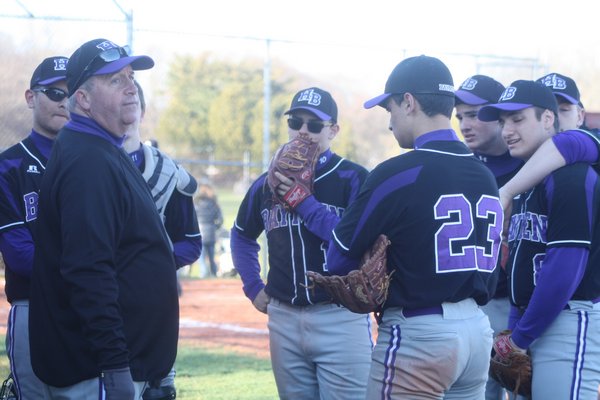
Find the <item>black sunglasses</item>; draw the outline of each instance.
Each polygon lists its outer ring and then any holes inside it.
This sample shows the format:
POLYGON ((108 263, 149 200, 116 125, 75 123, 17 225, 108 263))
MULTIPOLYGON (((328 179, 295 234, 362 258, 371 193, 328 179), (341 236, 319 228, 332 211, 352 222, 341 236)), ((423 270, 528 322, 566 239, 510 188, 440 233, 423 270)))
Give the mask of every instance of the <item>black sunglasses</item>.
POLYGON ((56 102, 60 102, 69 96, 67 92, 61 89, 52 87, 47 88, 43 87, 39 87, 41 88, 34 88, 33 91, 36 92, 40 92, 44 94, 52 101, 56 102))
POLYGON ((92 69, 92 67, 97 65, 99 59, 105 63, 109 63, 117 60, 124 57, 128 57, 130 50, 128 45, 123 47, 118 47, 103 51, 91 59, 89 63, 85 67, 82 71, 74 86, 72 87, 78 88, 82 82, 89 78, 92 74, 97 68, 92 69))
MULTIPOLYGON (((306 121, 307 128, 310 133, 316 134, 320 133, 325 126, 330 126, 333 124, 325 124, 319 121, 306 121)), ((287 121, 288 127, 293 130, 300 130, 305 122, 301 118, 290 117, 287 121)))

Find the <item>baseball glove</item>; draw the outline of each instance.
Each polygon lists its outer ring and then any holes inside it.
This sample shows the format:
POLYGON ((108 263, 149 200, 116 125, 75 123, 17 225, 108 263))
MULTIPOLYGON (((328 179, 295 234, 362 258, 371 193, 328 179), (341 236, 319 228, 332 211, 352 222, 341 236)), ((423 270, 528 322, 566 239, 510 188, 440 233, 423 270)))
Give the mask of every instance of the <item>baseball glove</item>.
POLYGON ((278 149, 273 158, 268 169, 267 182, 274 196, 274 200, 288 208, 295 209, 304 199, 313 193, 313 186, 316 163, 319 153, 319 143, 313 142, 307 134, 300 134, 278 149), (277 194, 277 187, 283 182, 275 176, 275 171, 280 173, 294 182, 289 191, 282 198, 277 194))
POLYGON ((532 367, 530 357, 524 352, 516 350, 511 346, 510 336, 511 330, 505 330, 500 333, 495 340, 494 345, 495 354, 491 357, 489 375, 503 387, 516 395, 518 394, 530 398, 531 396, 532 367))
POLYGON ((331 298, 334 303, 341 305, 356 313, 367 313, 379 311, 386 300, 391 274, 387 274, 387 248, 391 242, 385 235, 380 235, 370 250, 366 252, 361 261, 360 269, 351 271, 348 275, 342 276, 335 275, 325 276, 313 271, 308 271, 307 276, 313 285, 323 288, 331 298))

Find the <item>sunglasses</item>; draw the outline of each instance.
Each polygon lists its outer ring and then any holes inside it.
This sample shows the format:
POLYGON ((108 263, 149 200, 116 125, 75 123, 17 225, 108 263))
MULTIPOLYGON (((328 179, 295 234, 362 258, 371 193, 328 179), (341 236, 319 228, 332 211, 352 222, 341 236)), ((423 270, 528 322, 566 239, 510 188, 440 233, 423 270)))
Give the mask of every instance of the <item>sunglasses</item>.
MULTIPOLYGON (((306 121, 307 128, 310 133, 316 134, 320 133, 325 126, 332 126, 332 124, 325 124, 319 121, 306 121)), ((301 118, 290 117, 287 121, 288 127, 293 130, 297 130, 301 129, 305 122, 301 118)))
POLYGON ((49 88, 34 88, 33 91, 36 92, 40 92, 44 94, 52 101, 56 102, 60 102, 69 96, 67 92, 63 90, 58 88, 51 87, 49 88))
POLYGON ((90 61, 85 67, 82 71, 74 86, 75 88, 79 87, 81 83, 88 79, 98 68, 92 68, 98 65, 98 60, 108 63, 112 62, 124 57, 128 57, 130 50, 129 46, 125 46, 123 47, 118 47, 103 51, 90 60, 90 61))

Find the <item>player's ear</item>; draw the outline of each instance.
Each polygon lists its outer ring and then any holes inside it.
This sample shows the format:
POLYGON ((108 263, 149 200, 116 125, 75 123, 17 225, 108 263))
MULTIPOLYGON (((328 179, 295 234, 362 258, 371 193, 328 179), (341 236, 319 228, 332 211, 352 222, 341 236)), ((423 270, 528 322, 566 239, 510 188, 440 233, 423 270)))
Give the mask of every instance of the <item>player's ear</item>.
POLYGON ((542 120, 544 128, 547 130, 551 129, 553 127, 556 116, 555 115, 551 110, 545 109, 542 115, 542 120))
POLYGON ((33 90, 29 89, 28 88, 25 92, 25 98, 29 109, 33 109, 34 107, 34 98, 35 94, 33 90))
POLYGON ((91 106, 90 95, 88 91, 82 88, 78 88, 74 95, 76 98, 76 103, 84 110, 89 110, 91 106))
POLYGON ((329 139, 329 140, 333 140, 337 135, 339 133, 340 127, 336 122, 335 124, 331 126, 328 133, 329 139))

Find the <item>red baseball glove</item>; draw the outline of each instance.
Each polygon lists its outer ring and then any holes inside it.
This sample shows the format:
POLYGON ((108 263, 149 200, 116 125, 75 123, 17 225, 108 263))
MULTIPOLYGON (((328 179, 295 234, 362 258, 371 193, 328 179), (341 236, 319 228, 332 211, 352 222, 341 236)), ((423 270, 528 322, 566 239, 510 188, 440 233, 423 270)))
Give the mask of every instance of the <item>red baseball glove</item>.
POLYGON ((268 169, 267 182, 274 196, 275 200, 283 205, 287 208, 295 209, 301 202, 313 193, 313 186, 316 163, 319 153, 319 144, 312 141, 308 135, 304 134, 300 134, 278 149, 273 158, 268 169), (275 171, 290 179, 294 182, 289 191, 282 197, 278 196, 277 187, 283 182, 276 176, 275 171))
POLYGON ((367 313, 379 311, 386 300, 391 274, 387 274, 387 248, 391 241, 384 235, 380 235, 372 247, 363 257, 359 269, 351 271, 348 275, 342 276, 335 275, 325 276, 313 271, 308 271, 307 276, 313 284, 324 289, 329 295, 334 303, 341 305, 356 313, 367 313))
POLYGON ((528 354, 523 350, 518 348, 512 341, 510 337, 512 331, 506 330, 500 333, 495 339, 493 347, 495 354, 491 357, 489 375, 503 387, 516 395, 518 394, 530 398, 531 396, 532 374, 532 369, 531 360, 528 354))

